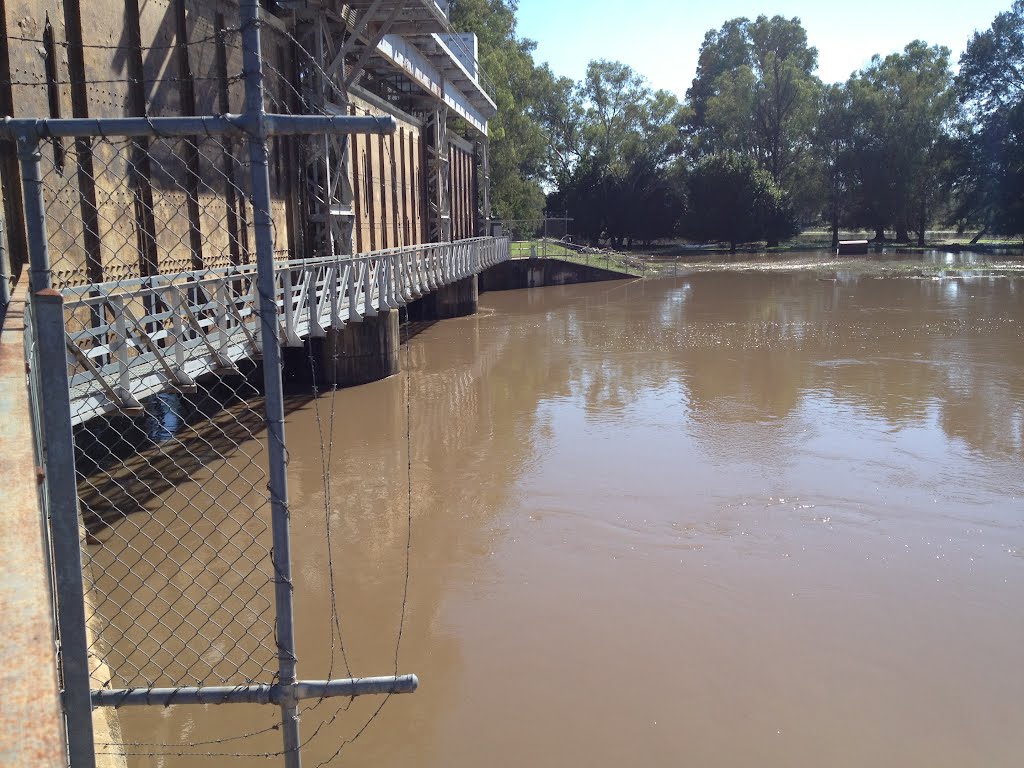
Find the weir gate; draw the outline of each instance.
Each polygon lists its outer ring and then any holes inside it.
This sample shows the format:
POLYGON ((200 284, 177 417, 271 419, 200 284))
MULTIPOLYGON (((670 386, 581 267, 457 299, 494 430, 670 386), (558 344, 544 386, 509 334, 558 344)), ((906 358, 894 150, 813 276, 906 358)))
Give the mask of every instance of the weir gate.
POLYGON ((67 757, 72 766, 119 765, 132 755, 279 758, 286 766, 300 766, 303 740, 298 721, 302 701, 415 691, 417 679, 394 668, 372 678, 299 679, 293 625, 282 348, 322 345, 321 362, 311 373, 326 386, 358 383, 398 372, 399 313, 440 319, 475 312, 479 272, 510 257, 507 238, 488 237, 487 119, 496 112, 476 60, 475 39, 452 31, 442 3, 385 0, 350 3, 240 0, 89 3, 6 2, 0 95, 10 116, 0 126, 4 199, 3 310, 23 293, 25 354, 47 565, 53 606, 57 673, 67 757), (281 750, 247 754, 245 731, 208 745, 126 743, 116 735, 119 707, 254 703, 280 707, 281 750))

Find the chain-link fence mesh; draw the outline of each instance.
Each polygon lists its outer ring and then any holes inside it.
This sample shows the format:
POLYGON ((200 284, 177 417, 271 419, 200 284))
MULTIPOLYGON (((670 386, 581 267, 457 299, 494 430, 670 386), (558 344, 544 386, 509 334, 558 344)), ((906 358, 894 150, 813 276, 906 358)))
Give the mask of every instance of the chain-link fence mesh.
POLYGON ((573 236, 573 219, 568 217, 544 217, 546 218, 518 220, 509 219, 501 220, 502 233, 514 242, 550 239, 551 240, 572 242, 573 236))
POLYGON ((93 686, 99 688, 234 684, 271 680, 276 666, 266 464, 262 446, 262 403, 245 360, 258 353, 259 333, 254 296, 248 174, 237 148, 224 138, 79 139, 60 150, 54 139, 41 151, 53 285, 64 292, 79 499, 86 534, 83 549, 93 686), (90 165, 88 176, 73 170, 90 165))

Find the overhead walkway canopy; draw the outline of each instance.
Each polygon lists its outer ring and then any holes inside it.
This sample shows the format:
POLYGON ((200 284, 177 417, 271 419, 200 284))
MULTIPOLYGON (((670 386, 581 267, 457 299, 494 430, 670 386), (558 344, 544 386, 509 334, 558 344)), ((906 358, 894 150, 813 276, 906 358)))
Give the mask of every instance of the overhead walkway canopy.
POLYGON ((324 15, 328 19, 344 25, 345 39, 339 42, 339 52, 335 59, 339 67, 348 59, 344 80, 348 86, 357 84, 368 72, 378 81, 387 82, 397 98, 428 100, 449 109, 461 118, 479 135, 486 136, 488 120, 496 115, 497 109, 478 64, 475 35, 454 32, 447 16, 447 3, 440 4, 432 0, 360 0, 344 3, 333 0, 283 0, 278 6, 299 16, 324 15))

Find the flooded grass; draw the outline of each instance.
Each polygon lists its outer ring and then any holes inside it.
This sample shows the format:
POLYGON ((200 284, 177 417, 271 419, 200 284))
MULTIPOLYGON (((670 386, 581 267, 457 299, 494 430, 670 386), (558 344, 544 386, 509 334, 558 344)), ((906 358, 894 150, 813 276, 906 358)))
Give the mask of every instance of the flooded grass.
POLYGON ((899 278, 938 279, 978 276, 1021 275, 1024 271, 1024 257, 1001 257, 980 253, 967 252, 957 253, 934 250, 928 250, 914 254, 886 253, 855 257, 837 257, 829 251, 803 251, 784 255, 763 253, 722 257, 658 260, 651 262, 661 275, 681 274, 697 271, 755 271, 759 272, 816 271, 854 275, 899 278))
POLYGON ((570 249, 556 243, 540 241, 518 241, 510 244, 510 253, 512 258, 528 258, 535 253, 537 258, 552 258, 573 263, 597 267, 638 277, 645 275, 649 270, 645 268, 645 260, 650 257, 637 254, 607 253, 581 253, 570 249))

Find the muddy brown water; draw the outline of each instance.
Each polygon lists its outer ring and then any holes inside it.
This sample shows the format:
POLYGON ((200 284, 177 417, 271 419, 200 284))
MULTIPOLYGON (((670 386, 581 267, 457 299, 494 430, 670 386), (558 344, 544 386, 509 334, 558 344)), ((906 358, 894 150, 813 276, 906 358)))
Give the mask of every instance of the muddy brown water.
MULTIPOLYGON (((411 387, 412 531, 407 605, 398 667, 421 677, 417 694, 393 697, 354 742, 381 699, 323 703, 303 714, 304 762, 312 767, 337 754, 339 764, 405 766, 1019 766, 1024 752, 1024 462, 1024 278, 896 279, 802 271, 701 273, 675 278, 483 294, 479 316, 435 323, 414 337, 402 353, 409 375, 336 393, 330 487, 335 587, 348 665, 359 676, 392 673, 405 575, 407 528, 406 386, 411 387)), ((345 672, 338 646, 332 668, 320 429, 330 427, 331 397, 300 404, 288 417, 300 676, 316 679, 345 672)), ((277 713, 266 707, 176 707, 121 712, 126 741, 203 742, 271 725, 277 713)), ((164 757, 133 757, 131 766, 279 765, 280 760, 164 757)), ((279 750, 279 734, 201 747, 224 755, 279 750)))

